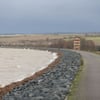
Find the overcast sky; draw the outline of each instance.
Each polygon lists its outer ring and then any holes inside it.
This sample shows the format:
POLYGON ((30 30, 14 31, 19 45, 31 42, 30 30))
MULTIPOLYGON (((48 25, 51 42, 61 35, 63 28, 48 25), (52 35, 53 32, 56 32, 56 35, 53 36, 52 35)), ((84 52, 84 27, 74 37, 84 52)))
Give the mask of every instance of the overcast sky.
POLYGON ((55 32, 99 32, 100 30, 100 0, 0 0, 0 33, 38 33, 55 32))

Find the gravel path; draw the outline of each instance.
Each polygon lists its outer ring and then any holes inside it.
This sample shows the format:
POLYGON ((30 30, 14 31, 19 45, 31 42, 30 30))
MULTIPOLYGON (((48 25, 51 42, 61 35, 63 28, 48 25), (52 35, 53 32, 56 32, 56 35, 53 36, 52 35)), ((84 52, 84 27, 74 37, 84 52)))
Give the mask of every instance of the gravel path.
POLYGON ((85 61, 84 70, 82 74, 82 78, 79 84, 78 90, 76 94, 76 98, 73 99, 76 100, 100 100, 100 55, 97 55, 92 53, 84 52, 80 52, 83 57, 85 61))
POLYGON ((10 92, 3 96, 3 100, 64 100, 67 94, 69 93, 71 84, 73 79, 74 79, 75 75, 77 72, 80 66, 80 56, 81 58, 80 54, 70 51, 65 50, 61 50, 62 54, 62 58, 61 56, 59 63, 56 65, 55 66, 52 70, 50 69, 42 75, 36 79, 30 81, 25 84, 20 85, 20 86, 15 88, 10 92))

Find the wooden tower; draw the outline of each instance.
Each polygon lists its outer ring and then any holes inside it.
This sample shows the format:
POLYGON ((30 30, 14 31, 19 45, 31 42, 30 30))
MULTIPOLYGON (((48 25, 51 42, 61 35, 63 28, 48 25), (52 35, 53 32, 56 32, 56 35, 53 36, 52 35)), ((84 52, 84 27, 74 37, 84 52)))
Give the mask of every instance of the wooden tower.
POLYGON ((74 40, 74 48, 72 49, 76 50, 80 50, 80 44, 81 46, 80 41, 80 37, 75 37, 74 40))

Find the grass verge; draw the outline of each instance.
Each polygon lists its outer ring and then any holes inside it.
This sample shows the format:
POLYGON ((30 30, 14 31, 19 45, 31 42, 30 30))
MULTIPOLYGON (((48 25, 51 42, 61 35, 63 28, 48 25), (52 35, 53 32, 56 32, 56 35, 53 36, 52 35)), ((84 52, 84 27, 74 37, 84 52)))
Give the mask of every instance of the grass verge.
POLYGON ((81 57, 81 65, 75 77, 75 78, 72 83, 71 90, 67 98, 67 99, 64 100, 75 100, 76 97, 75 96, 76 91, 77 92, 80 79, 81 79, 81 72, 83 71, 83 67, 84 63, 83 59, 81 57))
POLYGON ((100 55, 100 51, 99 51, 95 52, 95 53, 100 55))
POLYGON ((100 51, 89 51, 92 53, 100 55, 100 51))

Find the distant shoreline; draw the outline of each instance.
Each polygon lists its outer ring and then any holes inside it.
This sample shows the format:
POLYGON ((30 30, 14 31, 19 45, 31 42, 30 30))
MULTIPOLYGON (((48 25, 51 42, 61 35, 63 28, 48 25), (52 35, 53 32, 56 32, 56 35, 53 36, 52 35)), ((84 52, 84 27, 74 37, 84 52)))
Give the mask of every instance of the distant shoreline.
POLYGON ((62 34, 71 35, 83 35, 81 34, 86 35, 94 35, 92 34, 96 35, 100 35, 100 32, 49 32, 45 33, 0 33, 0 36, 4 36, 2 35, 7 36, 7 35, 9 36, 13 35, 11 36, 16 35, 40 35, 38 34, 42 35, 41 34, 47 35, 45 34, 49 35, 47 34, 54 35, 58 35, 62 34))

